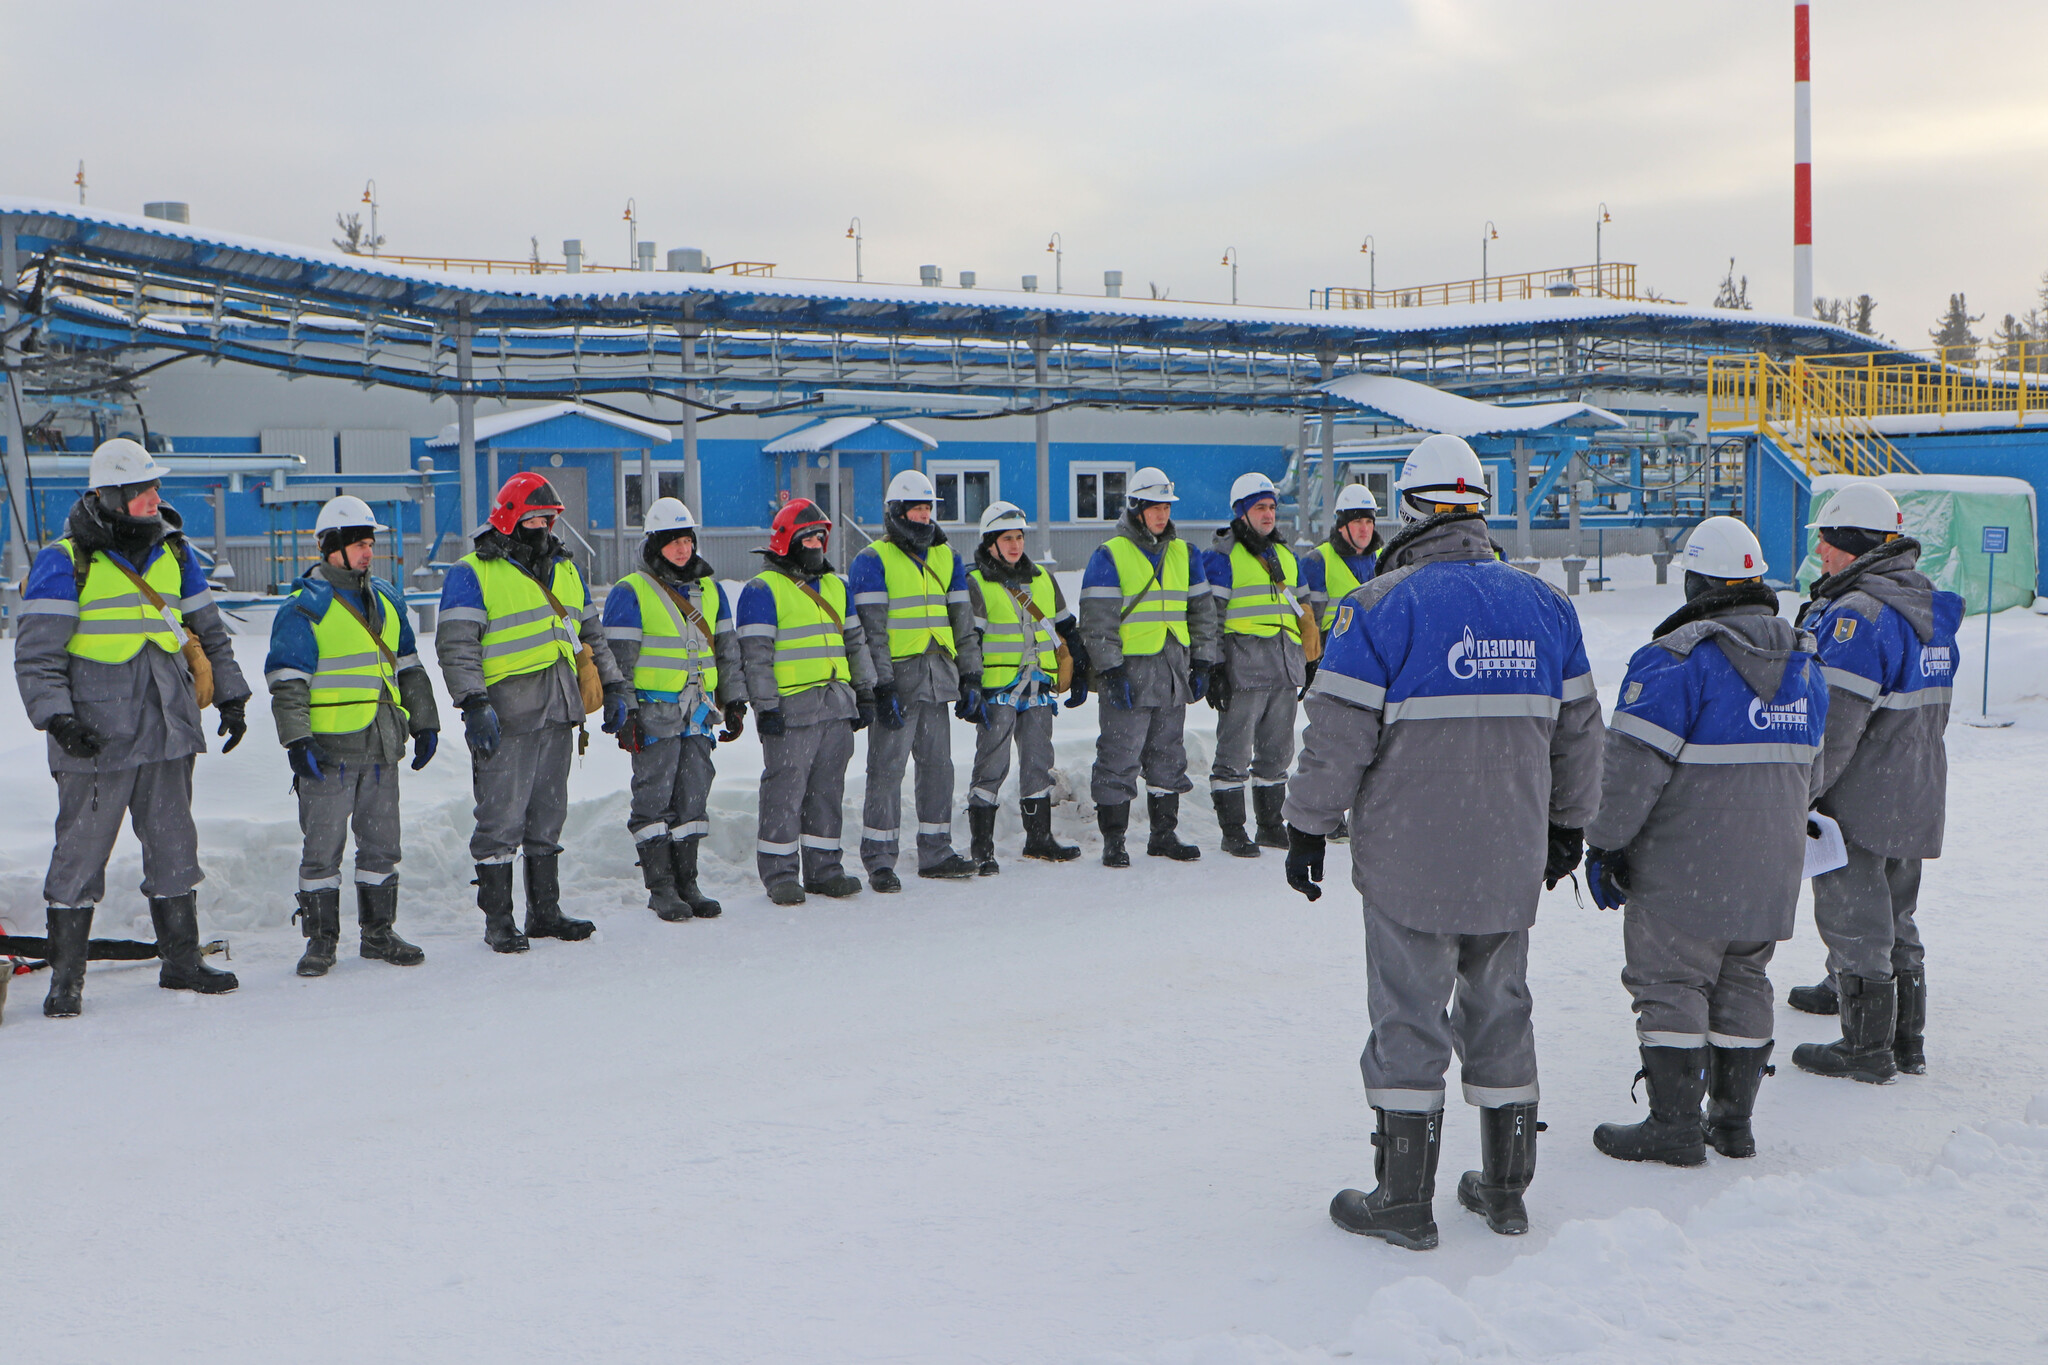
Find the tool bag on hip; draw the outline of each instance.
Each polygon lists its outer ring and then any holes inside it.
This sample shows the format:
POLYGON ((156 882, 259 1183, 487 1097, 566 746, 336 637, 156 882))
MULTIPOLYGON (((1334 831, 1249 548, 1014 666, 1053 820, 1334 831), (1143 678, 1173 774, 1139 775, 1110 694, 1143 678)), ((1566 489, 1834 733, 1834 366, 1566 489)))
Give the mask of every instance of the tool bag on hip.
MULTIPOLYGON (((603 684, 589 646, 579 639, 575 659, 577 680, 581 703, 585 714, 594 714, 602 708, 604 699, 603 684)), ((570 615, 547 584, 535 580, 551 607, 565 623, 570 615)))
POLYGON ((193 683, 196 703, 202 711, 212 705, 215 691, 214 676, 211 662, 197 638, 170 615, 166 601, 145 580, 126 565, 115 562, 115 566, 132 582, 139 592, 162 617, 174 636, 181 641, 181 652, 188 666, 193 683))

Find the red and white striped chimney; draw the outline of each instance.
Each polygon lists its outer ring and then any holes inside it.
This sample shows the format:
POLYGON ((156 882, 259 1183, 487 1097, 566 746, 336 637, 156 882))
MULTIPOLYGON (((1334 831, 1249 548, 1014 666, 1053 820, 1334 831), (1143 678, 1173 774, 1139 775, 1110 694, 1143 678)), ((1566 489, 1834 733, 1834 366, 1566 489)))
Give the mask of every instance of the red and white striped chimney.
POLYGON ((1794 105, 1795 119, 1793 311, 1796 316, 1811 317, 1815 300, 1812 261, 1812 201, 1809 3, 1794 4, 1794 105))

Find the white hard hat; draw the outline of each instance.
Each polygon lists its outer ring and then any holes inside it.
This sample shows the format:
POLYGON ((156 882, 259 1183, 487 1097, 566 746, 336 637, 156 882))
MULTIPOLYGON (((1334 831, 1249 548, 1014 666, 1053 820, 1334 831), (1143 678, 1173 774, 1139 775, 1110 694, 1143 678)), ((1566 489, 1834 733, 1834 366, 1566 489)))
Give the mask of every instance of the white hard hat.
POLYGON ((157 462, 141 444, 129 438, 115 438, 103 442, 94 450, 90 464, 88 483, 90 490, 146 483, 168 477, 172 471, 157 462))
POLYGON ((1177 502, 1178 498, 1174 491, 1174 484, 1160 468, 1149 466, 1139 469, 1129 477, 1126 486, 1126 502, 1169 503, 1177 502))
POLYGON ((997 501, 989 506, 980 518, 979 529, 983 537, 1011 530, 1023 531, 1029 529, 1029 522, 1022 508, 1005 501, 997 501))
POLYGON ((660 497, 649 507, 644 520, 644 534, 651 535, 661 532, 679 530, 695 530, 697 523, 687 506, 678 499, 671 497, 660 497))
POLYGON ((321 507, 316 518, 315 534, 347 528, 365 527, 374 531, 386 531, 388 527, 378 522, 368 504, 359 497, 344 494, 331 499, 321 507))
POLYGON ((937 495, 931 480, 920 470, 910 469, 896 474, 887 487, 885 501, 892 503, 936 503, 937 495))
POLYGON ((1721 579, 1747 579, 1760 577, 1767 567, 1758 538, 1742 521, 1728 516, 1716 516, 1699 523, 1689 536, 1682 557, 1683 570, 1721 579))
POLYGON ((1233 510, 1237 510, 1241 502, 1248 498, 1271 497, 1277 502, 1278 493, 1271 479, 1263 473, 1251 472, 1239 476, 1233 483, 1230 490, 1230 500, 1233 510))
POLYGON ((1422 518, 1432 513, 1415 506, 1416 502, 1453 505, 1471 509, 1479 508, 1488 496, 1482 464, 1464 439, 1442 433, 1428 436, 1408 455, 1394 486, 1400 497, 1400 510, 1405 517, 1422 518))
POLYGON ((1809 525, 1809 529, 1856 528, 1884 534, 1903 534, 1903 515, 1896 500, 1890 492, 1875 482, 1860 481, 1845 485, 1834 492, 1809 525))
POLYGON ((1363 511, 1377 517, 1380 509, 1370 487, 1362 482, 1345 485, 1338 493, 1334 509, 1337 514, 1355 511, 1363 511))

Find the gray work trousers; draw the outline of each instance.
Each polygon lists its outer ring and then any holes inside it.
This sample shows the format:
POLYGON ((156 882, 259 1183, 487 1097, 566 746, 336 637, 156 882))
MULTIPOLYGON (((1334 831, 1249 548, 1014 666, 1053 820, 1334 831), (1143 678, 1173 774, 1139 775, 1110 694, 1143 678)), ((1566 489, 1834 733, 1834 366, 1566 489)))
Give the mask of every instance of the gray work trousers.
POLYGON ((125 813, 142 848, 142 893, 148 898, 173 898, 189 892, 204 879, 197 858, 197 835, 191 812, 194 756, 190 756, 97 773, 56 773, 59 801, 53 850, 43 890, 46 905, 65 907, 95 906, 104 898, 106 866, 125 813))
POLYGON ((646 742, 632 760, 631 801, 627 826, 636 843, 665 836, 680 841, 708 834, 707 799, 715 774, 713 755, 716 740, 707 735, 684 735, 646 742))
POLYGON ((1709 1045, 1737 1048, 1763 1046, 1773 1038, 1774 1004, 1767 968, 1777 945, 1774 941, 1737 941, 1695 937, 1676 928, 1667 919, 1629 907, 1624 910, 1625 965, 1620 979, 1631 995, 1641 1045, 1692 1049, 1709 1045))
POLYGON ((1360 1063, 1369 1102, 1374 1108, 1427 1113, 1443 1108, 1446 1073, 1454 1054, 1460 1059, 1464 1099, 1476 1107, 1490 1108, 1538 1100, 1537 1070, 1527 973, 1527 930, 1482 934, 1430 933, 1404 927, 1368 904, 1365 908, 1368 1009, 1372 1031, 1360 1063))
POLYGON ((1011 765, 1011 748, 1014 740, 1019 765, 1019 796, 1025 800, 1046 796, 1052 791, 1054 706, 1039 706, 1020 711, 1010 706, 990 705, 986 709, 986 721, 977 728, 976 747, 970 783, 969 805, 996 805, 1011 765))
POLYGON ((892 729, 878 720, 867 728, 866 790, 860 848, 862 862, 868 873, 896 867, 901 831, 902 784, 906 766, 915 759, 914 788, 919 869, 929 869, 952 856, 951 829, 954 777, 948 704, 936 701, 902 702, 905 718, 902 727, 892 729))
POLYGON ((1887 858, 1851 843, 1847 846, 1848 862, 1843 868, 1812 879, 1816 927, 1828 949, 1828 971, 1837 978, 1844 972, 1875 981, 1887 980, 1899 971, 1918 971, 1924 966, 1924 949, 1915 920, 1922 870, 1920 858, 1887 858))
POLYGON ((842 870, 842 807, 846 769, 853 753, 853 731, 847 720, 829 719, 813 725, 790 726, 782 736, 761 736, 764 763, 758 798, 757 869, 764 887, 798 879, 811 880, 838 875, 842 870))
POLYGON ((1141 772, 1147 792, 1161 795, 1186 793, 1193 786, 1186 773, 1184 730, 1186 707, 1181 704, 1121 709, 1104 701, 1098 707, 1099 729, 1095 760, 1091 772, 1091 798, 1097 806, 1129 803, 1139 794, 1138 782, 1141 772))
POLYGON ((1255 689, 1233 693, 1227 709, 1218 714, 1216 746, 1210 776, 1211 792, 1243 789, 1249 779, 1256 787, 1285 785, 1294 755, 1297 696, 1293 687, 1255 689))
POLYGON ((531 732, 503 735, 499 746, 488 759, 472 757, 476 828, 469 845, 473 863, 510 863, 522 850, 528 857, 558 854, 562 849, 559 839, 567 814, 567 779, 574 752, 574 725, 556 724, 531 732))
POLYGON ((322 779, 294 778, 303 842, 298 884, 300 892, 340 888, 343 851, 352 824, 356 841, 355 880, 359 885, 382 885, 394 879, 401 856, 401 827, 399 775, 397 763, 336 764, 322 779))

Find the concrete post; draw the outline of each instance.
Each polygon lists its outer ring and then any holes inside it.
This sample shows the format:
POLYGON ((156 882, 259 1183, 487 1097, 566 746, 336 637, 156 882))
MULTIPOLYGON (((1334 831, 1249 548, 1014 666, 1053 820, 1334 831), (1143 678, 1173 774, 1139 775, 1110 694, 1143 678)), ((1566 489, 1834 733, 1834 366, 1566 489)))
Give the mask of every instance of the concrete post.
POLYGON ((1531 456, 1525 439, 1517 438, 1512 442, 1513 476, 1515 483, 1516 530, 1516 566, 1533 571, 1534 564, 1532 531, 1533 509, 1531 505, 1531 456))
MULTIPOLYGON (((1317 539, 1328 535, 1333 528, 1334 508, 1337 487, 1334 457, 1334 410, 1326 405, 1321 420, 1321 456, 1322 462, 1320 507, 1316 525, 1317 539)), ((1321 381, 1327 382, 1334 377, 1334 352, 1324 351, 1318 356, 1321 381)), ((1325 395, 1325 405, 1335 401, 1325 395)))
POLYGON ((4 590, 0 590, 0 604, 5 604, 7 626, 15 626, 21 585, 28 570, 28 540, 32 518, 25 435, 22 425, 18 335, 13 331, 19 315, 13 297, 19 282, 16 218, 0 214, 0 283, 8 298, 0 314, 5 340, 0 342, 0 409, 5 411, 0 427, 6 443, 4 468, 12 526, 6 549, 4 590))
POLYGON ((1561 562, 1566 574, 1568 594, 1574 596, 1580 593, 1580 576, 1587 562, 1583 554, 1579 482, 1583 469, 1581 458, 1575 454, 1569 462, 1564 478, 1568 499, 1568 526, 1570 533, 1570 554, 1561 562))
POLYGON ((456 397, 459 477, 461 508, 457 523, 457 534, 465 539, 477 523, 480 504, 475 443, 475 401, 473 367, 473 326, 470 303, 466 300, 458 302, 456 331, 458 388, 456 397))
POLYGON ((1036 561, 1049 570, 1054 566, 1051 535, 1051 489, 1049 439, 1049 413, 1045 410, 1051 401, 1047 387, 1047 353, 1049 342, 1042 323, 1032 343, 1035 366, 1035 458, 1036 502, 1035 517, 1038 541, 1036 561))

